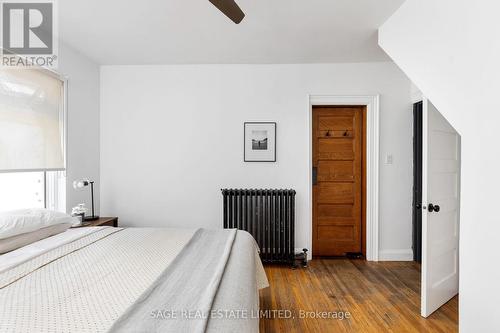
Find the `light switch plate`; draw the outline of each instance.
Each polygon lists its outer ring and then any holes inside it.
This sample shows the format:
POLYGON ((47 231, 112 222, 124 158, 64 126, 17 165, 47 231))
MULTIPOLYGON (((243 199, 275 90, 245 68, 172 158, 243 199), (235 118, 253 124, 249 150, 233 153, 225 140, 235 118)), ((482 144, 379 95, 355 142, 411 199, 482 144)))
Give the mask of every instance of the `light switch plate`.
POLYGON ((386 157, 386 164, 393 164, 393 155, 391 154, 387 154, 386 157))

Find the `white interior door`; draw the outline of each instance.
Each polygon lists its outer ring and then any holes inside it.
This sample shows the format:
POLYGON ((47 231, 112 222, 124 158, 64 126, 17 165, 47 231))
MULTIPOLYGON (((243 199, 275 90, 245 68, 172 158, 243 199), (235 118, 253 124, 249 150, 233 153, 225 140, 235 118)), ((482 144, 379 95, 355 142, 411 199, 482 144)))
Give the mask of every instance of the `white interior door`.
POLYGON ((427 100, 423 100, 423 170, 422 227, 421 316, 427 317, 458 293, 459 271, 458 265, 460 201, 460 136, 432 104, 427 100))

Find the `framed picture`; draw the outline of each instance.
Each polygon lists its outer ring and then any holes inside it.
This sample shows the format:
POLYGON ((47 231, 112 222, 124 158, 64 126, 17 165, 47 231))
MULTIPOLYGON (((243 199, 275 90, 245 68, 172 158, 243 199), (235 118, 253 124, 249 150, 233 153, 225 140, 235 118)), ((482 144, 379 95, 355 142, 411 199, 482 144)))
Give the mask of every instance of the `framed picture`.
POLYGON ((244 162, 276 162, 276 122, 244 122, 244 162))

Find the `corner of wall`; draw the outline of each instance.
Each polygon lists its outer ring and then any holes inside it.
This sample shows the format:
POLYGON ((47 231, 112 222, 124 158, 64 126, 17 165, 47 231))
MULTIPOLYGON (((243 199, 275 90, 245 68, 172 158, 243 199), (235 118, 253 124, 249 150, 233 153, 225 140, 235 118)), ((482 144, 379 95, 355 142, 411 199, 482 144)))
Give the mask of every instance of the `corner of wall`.
POLYGON ((95 196, 96 211, 99 212, 100 192, 100 173, 99 169, 100 153, 99 137, 100 133, 100 125, 99 115, 100 111, 99 94, 100 77, 99 64, 65 43, 59 42, 59 73, 68 78, 67 105, 67 142, 66 199, 66 208, 68 212, 77 204, 83 202, 90 206, 88 191, 75 191, 71 185, 74 179, 89 178, 96 181, 95 196))

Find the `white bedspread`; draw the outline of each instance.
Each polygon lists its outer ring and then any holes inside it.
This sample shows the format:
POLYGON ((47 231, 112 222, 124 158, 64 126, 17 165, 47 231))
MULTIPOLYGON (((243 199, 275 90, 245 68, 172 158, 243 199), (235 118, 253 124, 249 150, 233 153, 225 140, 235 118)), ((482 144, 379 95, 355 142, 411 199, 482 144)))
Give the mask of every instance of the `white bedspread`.
MULTIPOLYGON (((8 265, 3 263, 4 270, 0 272, 0 332, 107 332, 113 324, 157 279, 169 266, 191 239, 196 230, 190 229, 170 229, 136 228, 125 229, 104 227, 81 232, 79 236, 73 235, 70 242, 59 238, 59 246, 53 247, 54 243, 44 245, 37 256, 34 250, 17 252, 25 254, 11 257, 8 265), (18 265, 13 267, 14 257, 18 259, 18 265)), ((213 304, 214 309, 239 309, 258 310, 258 289, 267 286, 267 279, 257 254, 254 240, 246 233, 238 232, 218 291, 213 304)), ((258 332, 258 317, 247 320, 226 320, 222 318, 208 321, 207 332, 258 332)))
POLYGON ((236 229, 214 230, 198 229, 191 240, 170 265, 150 287, 115 323, 110 331, 119 333, 140 332, 148 333, 155 332, 179 332, 202 333, 206 331, 215 297, 217 293, 232 250, 236 234, 236 229), (169 311, 176 314, 175 318, 164 318, 164 316, 158 316, 158 311, 162 312, 169 311))
POLYGON ((88 236, 57 248, 0 274, 0 332, 106 332, 127 308, 146 290, 182 249, 191 238, 195 230, 183 229, 128 229, 106 228, 88 236), (83 244, 88 237, 92 237, 90 244, 83 244))

